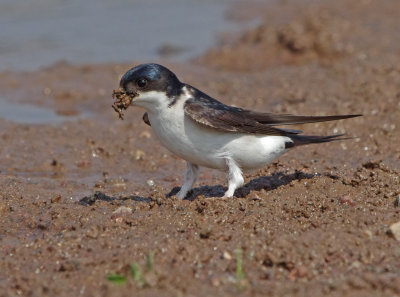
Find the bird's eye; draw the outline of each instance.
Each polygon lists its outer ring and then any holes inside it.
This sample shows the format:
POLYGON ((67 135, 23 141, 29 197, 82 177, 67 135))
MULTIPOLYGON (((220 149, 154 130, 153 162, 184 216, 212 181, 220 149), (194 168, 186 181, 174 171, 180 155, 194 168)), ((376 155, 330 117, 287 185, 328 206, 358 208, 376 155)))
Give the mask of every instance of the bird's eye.
POLYGON ((142 88, 146 86, 147 84, 147 79, 143 78, 139 79, 138 78, 137 83, 138 87, 142 88))

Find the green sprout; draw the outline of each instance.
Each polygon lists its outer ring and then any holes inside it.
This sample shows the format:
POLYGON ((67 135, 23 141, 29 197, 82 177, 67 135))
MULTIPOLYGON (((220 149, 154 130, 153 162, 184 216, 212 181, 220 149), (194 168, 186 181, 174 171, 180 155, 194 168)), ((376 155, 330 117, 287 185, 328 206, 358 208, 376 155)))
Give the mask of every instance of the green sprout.
POLYGON ((152 271, 154 268, 154 254, 153 252, 149 252, 146 257, 146 267, 148 271, 152 271))
POLYGON ((127 280, 125 276, 124 275, 114 274, 111 274, 107 275, 107 280, 117 285, 121 285, 126 283, 127 280))
MULTIPOLYGON (((144 274, 139 263, 135 262, 130 266, 130 274, 133 279, 138 287, 141 288, 145 286, 154 286, 157 279, 154 270, 154 252, 149 252, 146 256, 146 268, 144 274)), ((125 275, 117 274, 107 274, 107 280, 115 284, 121 285, 127 283, 128 279, 125 275)))
POLYGON ((138 287, 142 287, 144 284, 143 275, 139 264, 135 262, 130 267, 130 271, 131 275, 136 283, 138 287))
POLYGON ((235 253, 236 265, 236 272, 235 276, 236 280, 236 285, 238 289, 242 289, 248 285, 248 281, 247 281, 245 273, 243 269, 243 252, 241 248, 237 248, 234 252, 235 253))

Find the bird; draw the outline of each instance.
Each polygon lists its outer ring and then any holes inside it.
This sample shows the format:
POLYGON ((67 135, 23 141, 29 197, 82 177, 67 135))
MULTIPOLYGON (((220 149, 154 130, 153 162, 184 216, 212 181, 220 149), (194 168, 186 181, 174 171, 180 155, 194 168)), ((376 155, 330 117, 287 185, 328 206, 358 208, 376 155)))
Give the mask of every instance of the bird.
POLYGON ((182 186, 175 196, 180 199, 184 199, 192 188, 199 174, 199 166, 216 169, 227 173, 228 187, 223 198, 232 198, 236 190, 244 184, 243 172, 261 168, 267 165, 284 153, 298 146, 309 144, 315 144, 347 139, 341 134, 324 136, 306 135, 301 135, 302 131, 280 128, 275 126, 321 122, 345 119, 361 116, 361 114, 355 114, 324 116, 301 116, 286 114, 278 114, 254 111, 227 105, 213 98, 191 85, 181 82, 173 72, 164 66, 153 63, 139 65, 128 70, 122 77, 118 88, 113 94, 119 101, 114 103, 113 108, 119 112, 121 118, 121 110, 133 106, 144 108, 146 112, 143 116, 143 121, 150 126, 161 143, 165 147, 172 153, 186 161, 186 168, 184 174, 182 186))

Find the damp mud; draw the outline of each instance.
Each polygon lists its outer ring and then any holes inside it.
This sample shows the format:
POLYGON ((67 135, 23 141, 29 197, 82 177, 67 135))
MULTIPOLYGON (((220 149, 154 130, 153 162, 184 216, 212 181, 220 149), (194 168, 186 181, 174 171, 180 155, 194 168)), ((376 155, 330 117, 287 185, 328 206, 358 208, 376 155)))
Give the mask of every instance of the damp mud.
POLYGON ((343 134, 354 139, 295 148, 265 168, 245 174, 245 185, 237 190, 233 199, 221 199, 227 186, 225 174, 214 170, 202 168, 197 182, 185 201, 174 197, 182 182, 185 163, 162 147, 149 126, 142 122, 143 108, 122 109, 125 120, 121 122, 110 107, 113 103, 112 91, 131 64, 100 64, 70 65, 62 62, 34 72, 0 72, 1 99, 16 104, 30 104, 68 117, 83 114, 90 115, 54 123, 21 121, 11 115, 0 120, 0 296, 327 296, 400 296, 400 197, 400 70, 399 17, 400 5, 398 1, 289 1, 239 6, 230 13, 233 19, 263 18, 259 26, 187 63, 158 62, 170 68, 179 78, 227 104, 259 111, 305 115, 364 114, 360 117, 339 121, 295 126, 309 135, 343 134))
POLYGON ((121 89, 115 89, 117 90, 113 90, 112 97, 112 98, 116 99, 112 106, 112 107, 122 121, 124 119, 124 115, 123 110, 126 110, 130 105, 133 99, 134 98, 128 95, 121 89))

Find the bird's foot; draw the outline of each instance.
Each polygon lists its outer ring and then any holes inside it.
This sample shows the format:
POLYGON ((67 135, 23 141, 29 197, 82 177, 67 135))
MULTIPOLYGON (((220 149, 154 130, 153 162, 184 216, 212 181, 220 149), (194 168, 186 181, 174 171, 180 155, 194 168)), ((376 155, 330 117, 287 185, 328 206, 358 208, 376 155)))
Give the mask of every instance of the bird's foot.
POLYGON ((234 194, 235 190, 236 189, 228 189, 224 194, 223 198, 225 199, 232 198, 234 194))
POLYGON ((218 198, 221 200, 228 201, 226 200, 230 200, 234 197, 223 195, 225 196, 218 198))
POLYGON ((227 201, 233 198, 231 197, 230 197, 223 195, 225 196, 219 197, 206 197, 207 200, 219 201, 223 200, 221 201, 227 201))
POLYGON ((177 198, 181 200, 184 200, 187 194, 187 191, 180 191, 174 196, 177 198))
POLYGON ((224 196, 218 198, 224 200, 229 200, 233 198, 233 193, 229 193, 228 191, 224 193, 224 196))

